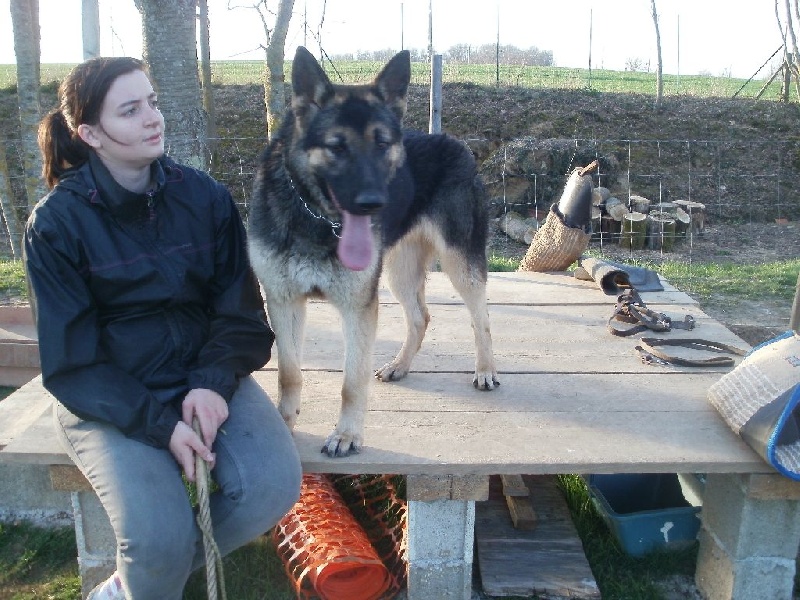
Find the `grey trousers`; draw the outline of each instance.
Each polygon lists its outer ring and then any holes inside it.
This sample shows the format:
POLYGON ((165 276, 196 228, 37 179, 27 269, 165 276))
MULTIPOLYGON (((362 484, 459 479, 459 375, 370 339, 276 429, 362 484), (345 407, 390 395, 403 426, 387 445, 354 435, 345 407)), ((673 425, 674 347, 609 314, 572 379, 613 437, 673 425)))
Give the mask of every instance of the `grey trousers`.
MULTIPOLYGON (((190 573, 204 564, 203 542, 179 467, 168 449, 155 448, 128 438, 112 425, 79 419, 56 401, 54 408, 56 430, 68 454, 92 485, 108 515, 117 538, 117 570, 128 600, 180 600, 190 573)), ((210 507, 215 539, 222 553, 226 554, 247 543, 273 527, 298 499, 302 474, 299 458, 288 428, 267 395, 251 376, 242 380, 229 405, 229 417, 222 426, 213 446, 217 461, 211 476, 220 488, 211 495, 210 507)))

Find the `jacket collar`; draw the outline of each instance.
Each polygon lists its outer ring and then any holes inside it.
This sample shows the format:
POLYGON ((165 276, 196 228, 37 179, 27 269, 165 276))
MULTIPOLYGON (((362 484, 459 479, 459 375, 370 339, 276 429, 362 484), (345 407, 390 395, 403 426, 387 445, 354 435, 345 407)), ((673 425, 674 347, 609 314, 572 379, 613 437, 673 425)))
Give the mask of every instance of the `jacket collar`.
POLYGON ((166 177, 161 163, 157 160, 151 162, 151 179, 154 183, 154 188, 146 193, 138 193, 130 191, 119 184, 113 177, 107 168, 95 153, 90 153, 89 166, 97 190, 91 197, 90 202, 102 204, 115 215, 126 220, 131 220, 143 217, 146 213, 148 204, 158 200, 162 196, 166 177))

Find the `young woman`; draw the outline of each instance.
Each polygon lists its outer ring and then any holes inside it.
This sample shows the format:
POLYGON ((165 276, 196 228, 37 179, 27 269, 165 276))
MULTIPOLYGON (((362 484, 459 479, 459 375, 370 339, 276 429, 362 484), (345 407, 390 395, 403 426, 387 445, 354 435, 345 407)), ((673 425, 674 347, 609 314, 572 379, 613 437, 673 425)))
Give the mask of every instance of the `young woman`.
POLYGON ((269 360, 274 335, 267 322, 260 291, 247 261, 244 226, 228 191, 205 173, 179 164, 164 155, 164 121, 143 62, 132 58, 97 58, 77 66, 59 86, 60 107, 41 121, 39 135, 44 177, 52 191, 35 206, 26 227, 24 245, 25 262, 36 318, 44 386, 55 396, 54 414, 58 431, 68 453, 92 485, 109 516, 117 538, 117 571, 89 595, 89 599, 180 600, 189 574, 204 564, 203 543, 182 477, 195 480, 195 454, 211 465, 218 488, 210 498, 215 540, 225 554, 268 531, 298 499, 302 469, 290 433, 269 398, 250 375, 269 360), (197 418, 203 435, 197 436, 191 424, 197 418))

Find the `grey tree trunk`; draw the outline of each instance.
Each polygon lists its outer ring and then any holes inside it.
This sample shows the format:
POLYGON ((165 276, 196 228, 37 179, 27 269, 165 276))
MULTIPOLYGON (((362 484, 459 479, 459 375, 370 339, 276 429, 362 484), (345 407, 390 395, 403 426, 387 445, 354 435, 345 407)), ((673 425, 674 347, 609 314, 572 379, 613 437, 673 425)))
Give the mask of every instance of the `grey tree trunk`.
POLYGON ((212 77, 210 53, 210 26, 208 12, 208 0, 198 0, 199 8, 199 18, 200 32, 199 39, 201 68, 200 72, 201 78, 202 99, 207 121, 206 132, 207 143, 213 159, 216 155, 217 139, 216 117, 213 98, 212 77))
POLYGON ((266 67, 267 71, 265 79, 264 92, 267 121, 267 134, 270 139, 278 129, 286 111, 285 92, 284 62, 285 42, 295 0, 280 0, 274 28, 271 36, 262 14, 262 20, 267 35, 266 60, 266 67))
POLYGON ((651 0, 652 15, 655 29, 657 57, 657 87, 655 105, 656 111, 661 108, 663 97, 663 68, 661 47, 659 23, 655 0, 651 0))
POLYGON ((82 26, 83 58, 86 60, 100 56, 100 30, 99 7, 99 0, 82 0, 82 26))
POLYGON ((159 96, 159 104, 166 122, 165 136, 167 153, 180 162, 202 169, 207 169, 209 153, 206 137, 206 116, 203 109, 201 98, 196 41, 196 12, 197 0, 134 0, 142 16, 143 37, 144 43, 143 55, 150 68, 150 72, 159 96))
POLYGON ((17 65, 17 87, 21 145, 20 152, 24 178, 25 205, 4 213, 15 251, 21 238, 19 224, 24 222, 30 209, 47 191, 41 176, 42 166, 37 140, 38 125, 41 118, 40 95, 40 45, 39 4, 38 0, 12 0, 11 9, 15 54, 17 65))

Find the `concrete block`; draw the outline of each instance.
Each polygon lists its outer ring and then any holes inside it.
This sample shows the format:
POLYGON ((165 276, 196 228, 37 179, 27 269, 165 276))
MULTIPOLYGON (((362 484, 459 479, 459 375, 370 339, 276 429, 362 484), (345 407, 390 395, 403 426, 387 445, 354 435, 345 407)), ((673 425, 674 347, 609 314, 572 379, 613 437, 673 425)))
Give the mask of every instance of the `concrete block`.
POLYGON ((748 485, 748 476, 715 474, 707 474, 702 519, 704 528, 713 533, 733 560, 751 557, 783 558, 792 559, 796 557, 800 535, 800 501, 784 499, 758 499, 750 497, 748 485))
POLYGON ((71 526, 73 522, 72 506, 69 493, 52 490, 47 465, 0 463, 0 521, 9 522, 20 520, 30 521, 38 526, 71 526))
POLYGON ((461 565, 443 566, 430 566, 423 568, 410 564, 408 570, 406 599, 411 600, 428 600, 437 599, 470 600, 472 596, 471 570, 465 570, 461 565))
POLYGON ((695 582, 702 596, 707 600, 792 600, 795 569, 795 561, 781 558, 763 557, 753 557, 741 559, 733 559, 713 534, 702 528, 699 535, 700 547, 698 555, 695 582))
POLYGON ((116 570, 116 539, 108 517, 98 498, 94 492, 73 492, 71 496, 74 516, 79 569, 83 598, 99 583, 108 578, 116 570))
POLYGON ((439 500, 427 502, 410 500, 408 504, 408 600, 429 600, 433 598, 470 600, 471 592, 475 514, 475 501, 449 500, 439 500))
POLYGON ((800 500, 800 482, 793 480, 781 475, 753 474, 751 475, 742 477, 747 479, 747 492, 749 497, 754 499, 771 500, 783 499, 790 500, 800 500))

